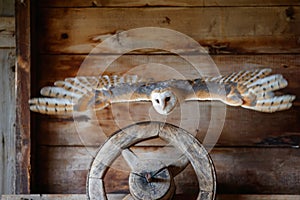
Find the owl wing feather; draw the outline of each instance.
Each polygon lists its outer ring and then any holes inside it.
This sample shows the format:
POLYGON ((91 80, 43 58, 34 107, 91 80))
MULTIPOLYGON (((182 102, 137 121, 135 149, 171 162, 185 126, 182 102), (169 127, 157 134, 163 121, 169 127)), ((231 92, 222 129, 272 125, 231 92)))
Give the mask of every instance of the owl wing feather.
POLYGON ((242 71, 223 76, 194 79, 195 80, 170 80, 158 82, 146 81, 141 79, 136 76, 128 75, 121 77, 117 76, 81 77, 67 78, 63 81, 56 81, 53 86, 41 88, 41 94, 45 97, 29 99, 30 110, 37 112, 51 115, 70 114, 74 111, 82 112, 91 108, 97 110, 102 109, 113 103, 140 101, 151 101, 151 92, 158 89, 165 89, 172 90, 181 101, 202 100, 219 100, 230 106, 237 106, 262 112, 272 112, 289 109, 292 105, 292 101, 295 99, 295 95, 288 95, 276 96, 274 92, 287 86, 287 81, 279 74, 270 75, 272 69, 260 69, 251 71, 242 71))
MULTIPOLYGON (((70 114, 74 111, 84 111, 95 105, 97 109, 103 109, 111 103, 124 101, 132 101, 139 96, 137 94, 133 95, 130 91, 134 91, 133 88, 137 89, 140 84, 144 81, 135 75, 115 76, 117 75, 111 76, 104 75, 99 77, 89 76, 82 76, 70 78, 67 78, 63 81, 56 81, 53 86, 48 86, 41 89, 41 93, 44 97, 29 99, 30 108, 32 111, 50 115, 61 115, 70 114), (128 89, 126 93, 124 89, 128 89)), ((139 99, 145 98, 147 96, 140 92, 139 99)))
POLYGON ((242 71, 223 76, 200 79, 194 79, 193 86, 194 93, 187 98, 187 100, 219 100, 228 105, 237 106, 262 112, 274 112, 289 109, 292 105, 293 100, 295 99, 295 95, 289 95, 275 96, 274 92, 280 89, 285 88, 288 84, 287 80, 283 78, 283 76, 279 74, 270 75, 272 69, 257 69, 259 70, 247 71, 242 71))

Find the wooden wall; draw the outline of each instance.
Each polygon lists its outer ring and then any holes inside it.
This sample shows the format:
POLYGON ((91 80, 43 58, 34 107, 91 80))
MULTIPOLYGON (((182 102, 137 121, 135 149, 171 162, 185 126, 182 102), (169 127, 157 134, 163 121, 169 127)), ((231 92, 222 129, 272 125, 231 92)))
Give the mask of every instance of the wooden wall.
POLYGON ((0 0, 0 103, 0 122, 0 170, 0 194, 11 194, 15 192, 15 122, 16 119, 15 114, 15 49, 16 45, 15 40, 15 30, 14 7, 14 1, 0 0))
MULTIPOLYGON (((300 147, 300 109, 299 105, 300 87, 299 77, 300 69, 300 2, 295 0, 285 2, 274 0, 262 1, 218 0, 214 1, 198 0, 187 1, 181 0, 155 1, 136 0, 128 2, 119 0, 103 1, 76 1, 41 0, 36 6, 35 37, 35 49, 37 57, 35 68, 32 72, 35 84, 31 84, 33 96, 38 96, 38 90, 45 85, 52 85, 53 81, 76 75, 81 64, 90 51, 100 42, 99 38, 114 34, 119 31, 140 27, 149 26, 169 28, 183 33, 195 39, 209 51, 222 74, 245 69, 269 67, 276 73, 281 73, 289 80, 289 86, 284 92, 298 95, 293 108, 287 111, 271 114, 260 113, 239 108, 227 108, 224 128, 216 146, 211 153, 217 171, 218 193, 254 193, 299 194, 300 176, 300 147)), ((89 120, 83 120, 79 122, 85 133, 78 134, 73 119, 52 117, 32 113, 33 124, 32 133, 36 143, 34 149, 35 161, 33 174, 34 182, 32 186, 33 193, 85 193, 86 176, 91 161, 98 147, 104 142, 105 138, 120 128, 116 123, 110 107, 96 113, 104 134, 95 133, 97 123, 89 120)), ((190 73, 187 63, 173 55, 160 52, 139 51, 124 55, 114 63, 107 73, 112 74, 122 74, 136 66, 152 62, 165 64, 190 73)), ((119 110, 119 121, 122 127, 140 121, 150 120, 148 112, 151 105, 146 103, 135 103, 130 106, 132 121, 124 111, 124 104, 113 108, 119 110)), ((199 126, 192 126, 196 117, 191 114, 185 121, 189 126, 187 130, 196 135, 200 141, 204 138, 210 121, 211 103, 200 103, 199 108, 201 113, 199 126)), ((128 173, 113 168, 107 173, 106 184, 107 191, 113 193, 122 193, 128 191, 127 181, 128 173)), ((181 176, 176 179, 178 193, 195 194, 197 186, 196 179, 191 167, 188 167, 181 176)), ((140 156, 150 151, 152 156, 160 150, 164 158, 172 154, 172 149, 164 147, 160 141, 151 141, 133 148, 140 156)), ((176 124, 180 121, 180 113, 176 113, 168 118, 168 122, 176 124)), ((125 167, 124 162, 116 162, 116 168, 125 167)), ((216 108, 220 107, 221 103, 215 103, 216 108)), ((191 104, 190 109, 196 104, 191 104)))

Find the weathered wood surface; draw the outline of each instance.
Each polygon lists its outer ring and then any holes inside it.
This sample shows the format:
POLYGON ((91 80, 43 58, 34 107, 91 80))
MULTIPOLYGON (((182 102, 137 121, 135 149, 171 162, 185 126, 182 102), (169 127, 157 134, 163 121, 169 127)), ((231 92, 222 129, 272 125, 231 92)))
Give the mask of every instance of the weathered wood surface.
MULTIPOLYGON (((39 55, 36 74, 38 74, 34 96, 38 96, 38 91, 42 86, 51 85, 55 81, 70 76, 75 76, 85 56, 104 39, 120 31, 143 26, 153 26, 173 29, 184 33, 193 38, 213 54, 229 54, 212 56, 222 74, 243 69, 270 67, 277 73, 281 73, 289 80, 289 86, 282 92, 300 95, 299 73, 300 61, 299 57, 300 49, 299 8, 300 2, 294 0, 287 2, 276 0, 261 1, 237 0, 197 1, 169 0, 165 1, 139 0, 127 2, 119 0, 103 1, 56 1, 43 0, 39 2, 39 13, 36 33, 39 33, 39 55)), ((270 115, 237 108, 228 108, 225 126, 217 145, 234 148, 217 148, 212 153, 217 169, 220 193, 299 193, 299 170, 294 167, 299 165, 299 153, 297 149, 279 148, 252 148, 261 146, 286 147, 299 147, 300 120, 299 98, 296 98, 295 106, 291 110, 270 115)), ((32 115, 36 118, 37 148, 37 162, 34 185, 39 193, 85 193, 85 184, 88 167, 96 152, 95 148, 115 131, 132 123, 150 119, 149 110, 151 104, 131 104, 129 115, 123 105, 110 107, 98 113, 103 134, 96 132, 97 122, 83 120, 79 122, 83 131, 78 135, 72 119, 32 115), (130 114, 134 120, 128 120, 130 114), (115 115, 111 115, 112 109, 115 115)), ((195 73, 186 61, 175 57, 165 52, 140 50, 131 55, 122 56, 107 70, 107 74, 123 74, 129 71, 150 76, 157 72, 146 63, 160 63, 172 66, 187 78, 195 78, 195 73), (145 53, 154 53, 154 55, 137 55, 145 53)), ((194 134, 198 133, 197 138, 202 141, 207 131, 211 109, 209 103, 202 103, 198 106, 201 112, 199 127, 194 128, 196 116, 182 119, 189 131, 194 134)), ((128 174, 116 169, 109 169, 105 182, 110 192, 128 192, 128 174)), ((195 174, 190 166, 177 179, 178 193, 195 194, 196 182, 195 174)), ((153 151, 166 144, 157 139, 141 143, 135 150, 140 154, 153 156, 153 151)), ((177 154, 168 147, 160 151, 160 159, 167 159, 177 154)), ((178 125, 180 117, 176 114, 167 118, 168 122, 178 125)), ((267 199, 267 196, 240 196, 241 199, 267 199)), ((125 169, 124 162, 121 158, 114 164, 125 169)), ((290 196, 280 197, 276 196, 272 199, 294 199, 290 196)), ((236 199, 230 195, 223 199, 236 199)), ((195 108, 193 103, 188 109, 195 108)), ((163 74, 160 78, 167 78, 163 74)), ((207 65, 203 70, 208 70, 207 65)))
MULTIPOLYGON (((37 200, 86 200, 86 196, 82 194, 73 194, 57 195, 51 194, 53 195, 42 194, 44 195, 37 195, 31 194, 33 195, 6 195, 2 196, 2 200, 22 200, 26 199, 37 200)), ((236 200, 240 199, 245 200, 293 200, 298 200, 300 197, 299 195, 249 195, 245 195, 239 194, 241 195, 217 195, 217 196, 216 200, 236 200)), ((125 195, 126 194, 108 194, 109 198, 109 200, 118 200, 122 199, 125 195)), ((177 197, 175 196, 174 200, 185 199, 189 199, 184 196, 179 196, 177 197)))
MULTIPOLYGON (((176 55, 123 55, 108 66, 104 66, 99 60, 103 57, 96 56, 80 55, 41 55, 39 58, 39 66, 38 71, 39 77, 37 89, 47 85, 53 85, 54 82, 58 80, 62 80, 67 77, 73 77, 77 75, 79 69, 88 66, 96 66, 90 68, 94 71, 86 70, 86 75, 99 75, 98 70, 99 71, 105 68, 105 74, 112 75, 121 75, 125 73, 130 74, 136 74, 146 78, 152 78, 165 80, 176 77, 190 79, 195 78, 199 78, 199 74, 189 62, 176 55), (149 65, 152 63, 158 63, 162 65, 156 67, 153 65, 149 65), (157 69, 159 69, 163 73, 156 74, 157 69), (160 66, 165 64, 167 67, 160 66)), ((221 55, 211 56, 221 74, 228 74, 235 71, 255 69, 258 68, 272 68, 273 73, 281 73, 289 82, 288 91, 300 96, 298 75, 300 72, 300 54, 284 55, 272 54, 270 55, 221 55)), ((199 70, 202 72, 208 73, 212 65, 208 62, 203 64, 199 70)))
POLYGON ((0 199, 2 194, 13 194, 15 191, 15 183, 16 179, 15 172, 16 155, 15 146, 15 126, 16 124, 15 101, 15 49, 16 45, 15 40, 15 24, 13 14, 14 16, 14 1, 4 0, 0 0, 0 101, 1 99, 0 111, 1 115, 0 116, 0 141, 1 139, 0 148, 0 199))
POLYGON ((16 66, 16 123, 16 174, 15 172, 16 178, 16 189, 15 194, 26 193, 30 193, 30 179, 31 167, 30 162, 31 154, 30 150, 31 146, 30 129, 30 113, 28 104, 28 100, 30 95, 30 80, 31 58, 31 44, 30 29, 31 31, 30 22, 30 0, 17 0, 16 3, 16 45, 17 51, 16 55, 17 59, 16 66))
MULTIPOLYGON (((218 185, 217 187, 218 193, 242 193, 247 194, 251 193, 294 194, 299 194, 299 185, 300 173, 299 168, 295 167, 300 165, 299 149, 277 148, 216 148, 211 152, 211 156, 216 168, 218 185)), ((37 183, 39 185, 40 193, 85 193, 86 187, 86 179, 91 160, 96 154, 97 148, 87 147, 41 147, 38 152, 43 156, 39 158, 39 172, 38 176, 41 177, 37 183)), ((107 193, 116 192, 128 192, 128 177, 130 169, 125 163, 125 161, 119 157, 120 159, 116 161, 108 171, 105 177, 104 182, 107 193)), ((197 179, 190 165, 181 173, 176 177, 175 182, 177 185, 177 192, 185 194, 197 194, 197 179)), ((136 147, 131 149, 140 157, 165 160, 178 156, 174 148, 164 147, 161 149, 158 147, 147 147, 136 147)))
MULTIPOLYGON (((292 110, 271 114, 273 115, 251 111, 241 108, 227 107, 225 122, 221 135, 216 146, 269 146, 294 147, 300 145, 299 140, 300 136, 299 127, 299 106, 295 106, 292 110)), ((90 146, 102 144, 107 137, 119 129, 140 121, 147 121, 153 119, 153 112, 147 113, 152 107, 151 103, 135 103, 131 104, 131 112, 127 113, 126 104, 113 105, 113 109, 120 112, 114 116, 109 108, 98 112, 99 125, 97 121, 85 120, 78 122, 80 129, 76 128, 73 119, 59 119, 53 118, 51 119, 44 117, 38 121, 38 144, 43 145, 57 146, 74 145, 85 145, 90 146), (101 129, 99 132, 99 126, 101 129)), ((190 102, 185 105, 190 109, 199 109, 201 114, 199 118, 191 116, 185 117, 182 121, 180 112, 175 111, 167 121, 172 124, 177 125, 181 123, 181 126, 197 137, 201 142, 206 135, 211 121, 211 107, 210 103, 192 103, 190 102)), ((220 113, 224 112, 222 109, 222 103, 215 103, 214 109, 218 109, 219 106, 220 113)), ((215 119, 217 122, 222 123, 222 119, 215 119)), ((155 145, 155 143, 151 142, 147 145, 155 145)), ((156 117, 159 114, 154 113, 156 117)))
POLYGON ((15 143, 15 98, 14 88, 15 75, 14 71, 15 59, 15 49, 0 49, 0 81, 0 95, 1 99, 0 112, 1 113, 0 118, 0 140, 1 138, 0 148, 0 194, 9 194, 14 193, 15 187, 15 164, 16 160, 15 143))
MULTIPOLYGON (((0 48, 15 48, 16 43, 15 42, 15 18, 13 17, 1 17, 1 14, 0 17, 0 48)), ((0 6, 1 8, 1 4, 0 6)))
POLYGON ((199 6, 253 6, 268 6, 281 5, 279 6, 286 5, 300 5, 299 1, 295 0, 291 0, 287 2, 284 2, 280 0, 269 0, 265 1, 255 0, 232 0, 228 1, 224 0, 217 0, 213 1, 209 0, 188 0, 190 1, 182 0, 137 0, 133 1, 113 0, 108 1, 94 0, 89 0, 81 1, 83 0, 64 1, 54 0, 56 1, 50 0, 43 0, 38 2, 40 2, 40 6, 45 7, 124 7, 147 6, 181 6, 185 7, 190 6, 190 7, 199 6))
MULTIPOLYGON (((15 12, 15 8, 14 5, 15 1, 13 0, 0 0, 0 16, 13 17, 15 12)), ((0 18, 0 22, 1 24, 1 20, 0 18)))
MULTIPOLYGON (((232 53, 236 54, 247 53, 299 53, 300 48, 299 43, 300 27, 299 29, 300 12, 299 7, 294 7, 292 12, 287 11, 288 7, 285 6, 281 7, 237 7, 179 8, 71 8, 67 9, 55 8, 41 8, 40 11, 39 21, 37 25, 39 36, 39 49, 40 53, 60 54, 65 53, 76 54, 88 53, 105 38, 119 31, 142 27, 150 26, 167 28, 181 32, 191 37, 205 47, 212 53, 232 53), (191 24, 195 27, 191 29, 191 24)), ((145 41, 149 42, 149 38, 144 38, 140 42, 145 41)))

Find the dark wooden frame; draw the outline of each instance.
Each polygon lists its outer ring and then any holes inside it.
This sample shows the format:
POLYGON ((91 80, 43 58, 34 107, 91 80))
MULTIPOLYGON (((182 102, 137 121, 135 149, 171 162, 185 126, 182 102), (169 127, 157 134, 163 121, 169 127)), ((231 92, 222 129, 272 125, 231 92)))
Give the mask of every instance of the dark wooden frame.
POLYGON ((16 67, 16 156, 16 167, 15 194, 30 194, 30 180, 31 168, 30 159, 31 149, 30 126, 30 111, 27 103, 30 96, 30 80, 31 58, 31 17, 30 13, 31 5, 31 0, 16 0, 16 56, 17 60, 16 67))

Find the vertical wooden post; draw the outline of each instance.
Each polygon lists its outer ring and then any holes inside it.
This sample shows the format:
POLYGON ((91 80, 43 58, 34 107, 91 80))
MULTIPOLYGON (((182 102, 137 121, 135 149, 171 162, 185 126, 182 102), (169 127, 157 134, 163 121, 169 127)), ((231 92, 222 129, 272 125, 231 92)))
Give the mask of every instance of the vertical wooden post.
POLYGON ((30 149, 31 145, 30 134, 30 113, 28 105, 28 100, 30 96, 30 77, 31 55, 30 48, 31 50, 31 39, 30 35, 31 31, 30 20, 30 0, 16 0, 16 52, 17 59, 16 74, 16 159, 16 193, 30 193, 30 173, 31 169, 30 160, 30 149))
POLYGON ((16 111, 15 98, 15 44, 15 29, 14 6, 14 0, 0 0, 0 70, 0 196, 3 194, 14 194, 15 190, 15 165, 16 161, 15 144, 15 120, 16 116, 15 109, 16 111))
MULTIPOLYGON (((0 141, 1 139, 0 148, 0 194, 14 194, 15 170, 15 113, 15 92, 14 81, 15 77, 14 70, 15 46, 14 42, 11 47, 4 48, 0 48, 0 97, 1 101, 0 108, 0 141)), ((0 17, 0 25, 1 27, 1 22, 4 18, 0 17)), ((12 18, 6 18, 10 21, 15 20, 12 18)))

